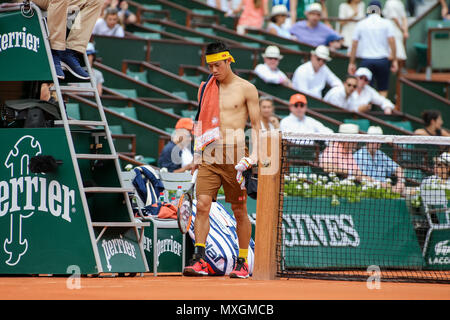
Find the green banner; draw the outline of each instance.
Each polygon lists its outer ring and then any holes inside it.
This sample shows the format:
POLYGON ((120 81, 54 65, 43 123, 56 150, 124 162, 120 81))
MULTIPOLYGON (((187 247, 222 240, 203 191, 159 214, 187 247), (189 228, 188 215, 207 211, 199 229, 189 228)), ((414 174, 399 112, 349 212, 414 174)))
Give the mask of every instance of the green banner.
POLYGON ((450 228, 448 225, 446 229, 436 230, 432 230, 430 233, 430 237, 427 248, 425 254, 425 261, 426 265, 425 269, 430 270, 450 270, 450 228))
POLYGON ((66 269, 72 265, 77 265, 82 273, 97 273, 95 258, 83 208, 65 135, 63 128, 41 129, 14 129, 0 129, 0 273, 32 274, 36 273, 63 274, 70 273, 66 269), (55 173, 35 174, 30 172, 28 166, 31 157, 37 155, 50 155, 63 162, 55 173))
POLYGON ((43 37, 36 12, 31 18, 24 17, 20 11, 0 12, 0 81, 15 81, 50 80, 52 79, 46 50, 43 37))
POLYGON ((157 260, 157 272, 182 272, 183 243, 183 238, 181 233, 178 228, 158 228, 157 231, 156 245, 154 247, 154 233, 153 222, 151 226, 144 229, 144 238, 143 246, 150 272, 153 272, 154 264, 154 250, 156 250, 157 260))
MULTIPOLYGON (((97 245, 103 270, 103 272, 145 272, 147 271, 143 261, 135 230, 131 228, 107 228, 97 243, 97 245)), ((95 228, 96 237, 98 237, 103 227, 95 228)))

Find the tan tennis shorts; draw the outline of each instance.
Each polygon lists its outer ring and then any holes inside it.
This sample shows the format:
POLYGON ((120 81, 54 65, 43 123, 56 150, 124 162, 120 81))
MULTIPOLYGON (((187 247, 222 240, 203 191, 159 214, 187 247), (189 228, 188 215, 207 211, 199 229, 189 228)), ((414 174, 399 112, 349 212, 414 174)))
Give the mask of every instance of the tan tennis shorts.
POLYGON ((242 190, 236 180, 237 171, 235 170, 235 166, 243 156, 248 156, 248 149, 241 150, 242 155, 237 151, 237 147, 233 145, 231 146, 223 146, 222 151, 218 151, 217 146, 210 146, 210 151, 207 146, 203 154, 202 163, 200 164, 197 178, 196 193, 197 197, 200 195, 206 195, 211 196, 215 201, 217 198, 218 191, 222 185, 225 195, 225 201, 229 203, 245 203, 247 199, 247 195, 246 190, 242 190))

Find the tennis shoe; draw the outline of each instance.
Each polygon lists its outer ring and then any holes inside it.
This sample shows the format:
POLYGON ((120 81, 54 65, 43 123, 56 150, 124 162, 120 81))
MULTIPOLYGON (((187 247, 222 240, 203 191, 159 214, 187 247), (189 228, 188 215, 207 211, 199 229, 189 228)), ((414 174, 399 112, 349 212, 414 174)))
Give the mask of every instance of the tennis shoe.
POLYGON ((249 277, 249 268, 247 263, 246 263, 244 258, 238 258, 236 265, 234 269, 230 274, 230 278, 240 278, 244 279, 249 277))
POLYGON ((209 274, 208 269, 208 265, 204 259, 200 256, 198 255, 194 255, 193 259, 191 259, 189 265, 184 267, 183 274, 185 276, 202 276, 207 275, 209 274))
POLYGON ((63 80, 65 79, 65 75, 61 66, 61 62, 59 54, 60 53, 56 50, 51 50, 52 55, 54 63, 56 74, 58 79, 63 80))
POLYGON ((61 66, 62 68, 67 70, 71 73, 76 77, 80 79, 87 80, 90 78, 88 73, 82 68, 78 59, 77 55, 75 51, 70 49, 67 49, 61 53, 60 54, 61 66))

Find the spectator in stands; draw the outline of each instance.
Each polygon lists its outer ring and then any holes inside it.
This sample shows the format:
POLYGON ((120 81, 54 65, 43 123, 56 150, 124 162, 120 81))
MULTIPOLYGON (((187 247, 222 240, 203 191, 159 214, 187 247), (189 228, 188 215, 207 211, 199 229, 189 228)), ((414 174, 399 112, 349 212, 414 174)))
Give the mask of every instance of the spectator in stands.
POLYGON ((119 0, 114 0, 118 3, 117 7, 120 24, 124 27, 129 24, 137 23, 137 19, 136 15, 129 10, 129 6, 127 1, 123 0, 117 1, 119 0))
POLYGON ((344 53, 342 49, 343 43, 343 37, 339 35, 335 34, 333 34, 328 36, 325 42, 325 44, 329 49, 332 52, 337 52, 346 54, 344 53))
POLYGON ((448 185, 450 176, 450 152, 444 152, 434 159, 433 175, 426 178, 422 181, 421 186, 421 190, 426 189, 438 189, 442 186, 439 185, 445 184, 448 185))
POLYGON ((291 39, 296 38, 291 35, 288 28, 285 28, 285 23, 287 18, 289 14, 286 6, 282 5, 277 5, 272 8, 270 21, 267 27, 267 31, 275 35, 285 38, 291 39))
POLYGON ((295 71, 292 79, 293 87, 297 90, 320 99, 322 98, 322 91, 327 84, 331 87, 342 85, 341 80, 326 66, 326 62, 330 61, 329 50, 326 46, 321 45, 311 52, 311 60, 299 66, 295 71))
POLYGON ((245 34, 247 29, 262 29, 264 22, 264 17, 269 14, 268 4, 268 0, 242 0, 239 6, 234 12, 235 14, 242 12, 238 21, 236 30, 238 34, 245 34))
POLYGON ((259 100, 261 120, 261 130, 264 131, 277 130, 280 128, 280 124, 278 119, 274 114, 274 110, 273 101, 272 97, 268 96, 261 96, 259 100))
MULTIPOLYGON (((360 169, 354 158, 353 153, 357 147, 357 141, 335 141, 330 143, 320 155, 319 158, 319 165, 323 168, 325 172, 334 173, 338 175, 348 176, 352 176, 358 180, 367 179, 365 180, 370 180, 370 178, 364 175, 360 169)), ((339 125, 339 133, 344 134, 359 134, 359 126, 355 124, 347 123, 339 125)))
MULTIPOLYGON (((365 3, 360 0, 347 0, 347 2, 341 3, 339 6, 339 11, 338 15, 339 19, 345 19, 360 20, 365 17, 365 3)), ((350 21, 340 21, 338 25, 337 24, 337 29, 344 38, 344 47, 350 48, 352 44, 352 38, 356 22, 350 21)))
POLYGON ((372 78, 372 73, 369 69, 361 67, 357 70, 355 74, 358 80, 357 87, 353 94, 351 102, 349 105, 349 111, 367 112, 372 109, 372 104, 379 105, 386 115, 390 115, 395 107, 393 103, 388 99, 379 94, 376 90, 372 88, 369 84, 372 78))
MULTIPOLYGON (((102 72, 97 69, 93 68, 93 63, 95 62, 96 58, 97 51, 95 49, 94 45, 90 42, 87 47, 86 52, 92 71, 94 75, 94 81, 96 85, 98 93, 101 97, 103 91, 103 87, 104 79, 102 72)), ((71 85, 82 87, 90 88, 92 84, 85 82, 80 82, 78 83, 72 83, 71 85)), ((84 95, 87 95, 92 96, 95 94, 91 92, 84 93, 84 95)))
POLYGON ((184 172, 191 169, 193 164, 193 155, 191 149, 193 122, 191 118, 181 118, 176 125, 170 141, 165 146, 162 151, 158 160, 158 166, 161 168, 166 168, 170 172, 184 172))
POLYGON ((333 133, 333 131, 325 126, 320 122, 306 115, 307 109, 307 100, 305 96, 301 94, 295 94, 290 97, 289 106, 290 115, 284 118, 280 122, 280 128, 282 132, 303 133, 333 133))
POLYGON ((372 0, 369 5, 368 10, 368 16, 364 19, 358 22, 354 30, 353 39, 348 70, 348 74, 354 74, 356 70, 356 66, 355 62, 357 57, 361 58, 361 62, 360 67, 365 67, 371 70, 374 76, 379 93, 385 97, 387 96, 389 84, 390 71, 396 73, 398 69, 397 54, 394 33, 391 22, 381 17, 381 4, 379 0, 372 0))
POLYGON ((350 110, 353 103, 352 101, 356 97, 352 94, 356 90, 358 81, 356 77, 351 75, 348 75, 345 81, 343 86, 336 86, 328 91, 324 98, 325 101, 333 104, 345 109, 350 110))
POLYGON ((268 83, 279 84, 283 84, 287 86, 293 86, 290 80, 285 73, 281 71, 278 67, 280 61, 283 57, 280 53, 279 48, 275 46, 268 46, 262 56, 264 60, 264 64, 258 64, 255 69, 255 73, 263 80, 268 83))
MULTIPOLYGON (((399 193, 403 192, 405 188, 405 181, 403 169, 382 151, 380 149, 382 143, 374 142, 367 142, 365 146, 361 148, 353 155, 359 168, 360 168, 363 174, 376 181, 380 182, 382 187, 387 188, 392 188, 392 191, 399 193)), ((370 126, 368 129, 367 134, 372 135, 384 135, 380 126, 370 126)))
POLYGON ((297 16, 297 9, 298 5, 297 4, 297 0, 272 0, 272 8, 278 5, 284 5, 287 9, 289 13, 290 19, 287 19, 285 23, 285 27, 289 28, 296 22, 297 16))
POLYGON ((402 66, 407 57, 404 42, 409 36, 407 16, 404 4, 401 0, 387 0, 387 1, 383 10, 383 15, 386 19, 390 19, 393 26, 394 34, 396 45, 396 50, 397 58, 402 66))
POLYGON ((105 16, 97 21, 94 28, 93 33, 95 35, 113 36, 118 37, 124 37, 124 31, 123 27, 119 23, 118 9, 113 8, 107 8, 105 12, 105 16))
POLYGON ((233 10, 237 9, 241 1, 242 0, 207 0, 206 2, 208 5, 223 11, 226 13, 226 16, 233 16, 233 10))
POLYGON ((450 1, 446 0, 439 0, 442 8, 441 9, 441 15, 443 20, 450 20, 450 1))
POLYGON ((305 12, 306 16, 306 20, 303 20, 296 23, 291 27, 290 32, 292 34, 296 37, 298 41, 308 44, 315 47, 321 45, 325 44, 327 37, 332 34, 337 34, 334 30, 320 21, 322 17, 322 8, 321 4, 317 3, 311 3, 307 8, 305 12))
POLYGON ((50 45, 57 76, 60 80, 65 78, 63 67, 80 79, 89 79, 89 74, 81 67, 79 59, 79 53, 84 53, 93 29, 101 10, 101 0, 86 1, 81 4, 75 0, 66 1, 48 0, 34 0, 33 2, 42 9, 47 11, 47 17, 50 45), (74 28, 72 27, 66 39, 67 19, 67 12, 70 5, 77 5, 80 10, 78 14, 80 18, 80 27, 74 28))
POLYGON ((436 110, 426 110, 421 115, 425 125, 425 127, 420 129, 415 130, 414 134, 418 135, 429 136, 450 136, 450 133, 446 130, 442 128, 443 122, 442 116, 440 111, 436 110))

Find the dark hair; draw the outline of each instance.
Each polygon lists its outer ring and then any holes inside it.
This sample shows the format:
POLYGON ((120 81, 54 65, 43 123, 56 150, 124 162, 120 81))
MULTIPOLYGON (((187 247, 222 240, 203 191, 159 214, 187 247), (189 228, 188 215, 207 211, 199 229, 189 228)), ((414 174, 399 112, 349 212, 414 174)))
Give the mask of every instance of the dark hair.
POLYGON ((435 120, 441 116, 441 112, 437 110, 425 110, 427 111, 422 112, 421 116, 424 122, 425 122, 425 126, 429 126, 430 125, 432 120, 435 120))
POLYGON ((226 51, 230 52, 230 51, 224 42, 220 41, 216 41, 218 42, 211 43, 207 45, 205 53, 206 55, 213 54, 226 51))
POLYGON ((347 75, 344 82, 345 82, 349 79, 353 79, 357 80, 357 77, 353 75, 347 75))

